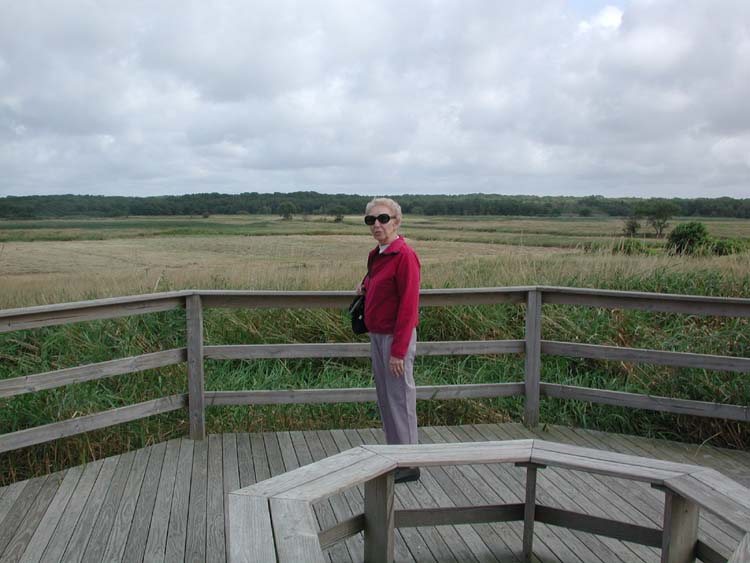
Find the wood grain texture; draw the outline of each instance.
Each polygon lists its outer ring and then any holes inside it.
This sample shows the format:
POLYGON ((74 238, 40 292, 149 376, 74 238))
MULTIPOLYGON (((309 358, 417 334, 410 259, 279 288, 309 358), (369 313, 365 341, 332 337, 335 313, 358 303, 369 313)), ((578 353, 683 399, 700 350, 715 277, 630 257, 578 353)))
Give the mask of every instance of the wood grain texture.
POLYGON ((172 310, 183 306, 185 296, 192 294, 191 290, 157 294, 122 297, 15 309, 0 310, 0 333, 93 320, 108 319, 125 316, 136 315, 172 310))
POLYGON ((571 400, 579 400, 618 406, 697 416, 724 418, 746 422, 750 421, 750 407, 697 401, 645 395, 625 392, 547 383, 541 383, 540 388, 542 396, 571 400))
MULTIPOLYGON (((352 402, 369 402, 377 400, 375 388, 345 388, 341 389, 303 389, 247 391, 205 391, 205 406, 245 405, 254 404, 310 404, 352 402)), ((500 383, 496 384, 477 384, 430 386, 419 386, 416 390, 418 400, 437 400, 521 396, 524 389, 524 383, 500 383)))
POLYGON ((318 538, 315 518, 311 504, 301 501, 275 498, 271 498, 269 504, 271 512, 277 556, 280 563, 291 563, 302 562, 321 563, 325 561, 318 538))
POLYGON ((586 358, 637 363, 647 363, 692 368, 743 373, 750 373, 750 358, 679 352, 663 351, 647 349, 550 341, 542 341, 541 346, 542 353, 569 357, 586 358))
POLYGON ((537 425, 539 421, 540 389, 541 357, 541 329, 542 307, 542 294, 537 291, 530 291, 527 296, 525 332, 525 400, 524 421, 527 426, 533 427, 537 425))
POLYGON ((694 554, 698 531, 699 509, 698 505, 678 495, 667 492, 665 499, 661 563, 681 563, 694 560, 694 554))
POLYGON ((750 562, 750 532, 743 537, 743 538, 737 548, 732 555, 728 562, 729 563, 746 563, 750 562))
POLYGON ((205 438, 205 431, 204 394, 205 390, 204 373, 203 340, 203 313, 200 295, 192 295, 186 298, 186 330, 187 352, 188 392, 189 397, 188 404, 190 431, 190 437, 194 440, 201 440, 205 438))
POLYGON ((89 431, 184 408, 187 403, 185 394, 171 396, 131 405, 77 418, 14 432, 0 436, 0 453, 65 437, 79 434, 89 431))
POLYGON ((174 349, 71 368, 2 380, 0 380, 0 398, 4 398, 72 384, 112 377, 118 375, 138 372, 177 364, 185 361, 186 357, 185 349, 174 349))
MULTIPOLYGON (((205 359, 223 360, 256 359, 351 357, 370 357, 370 343, 314 343, 312 344, 272 344, 204 346, 205 359)), ((460 355, 490 355, 523 353, 525 345, 524 340, 490 340, 486 341, 461 341, 417 342, 417 356, 460 355)))
POLYGON ((77 466, 67 471, 54 497, 47 508, 45 513, 20 559, 24 563, 37 563, 42 560, 42 556, 58 524, 63 516, 64 511, 83 472, 83 466, 77 466))
POLYGON ((274 543, 274 535, 269 507, 267 498, 233 494, 229 493, 228 501, 229 527, 227 531, 229 543, 229 560, 233 563, 245 563, 276 562, 276 551, 274 543))
POLYGON ((365 524, 364 529, 364 555, 365 561, 376 563, 392 563, 394 554, 394 472, 390 471, 365 482, 364 505, 365 524))

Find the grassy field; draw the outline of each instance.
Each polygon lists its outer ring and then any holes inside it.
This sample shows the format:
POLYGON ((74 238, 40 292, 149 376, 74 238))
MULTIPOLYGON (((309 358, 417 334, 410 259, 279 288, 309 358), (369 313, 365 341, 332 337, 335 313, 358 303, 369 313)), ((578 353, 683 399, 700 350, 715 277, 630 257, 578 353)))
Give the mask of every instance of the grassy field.
MULTIPOLYGON (((366 252, 374 245, 359 217, 347 217, 341 224, 324 217, 298 217, 289 222, 273 217, 235 216, 227 217, 0 222, 0 309, 184 288, 223 289, 352 289, 364 273, 366 252)), ((750 297, 750 255, 691 258, 664 254, 628 256, 605 250, 618 239, 623 221, 606 218, 568 219, 407 217, 402 231, 421 255, 424 287, 468 287, 542 284, 741 297, 750 297), (600 243, 600 252, 583 251, 591 243, 600 243)), ((0 378, 14 377, 185 345, 183 310, 135 317, 0 334, 0 378)), ((750 356, 750 328, 746 319, 723 319, 546 305, 543 335, 551 339, 741 356, 750 356)), ((750 390, 746 376, 716 372, 545 357, 542 377, 546 381, 750 405, 750 390)), ((0 434, 186 390, 184 366, 175 367, 0 400, 0 434)), ((0 456, 0 484, 186 433, 185 413, 173 413, 0 456)), ((542 421, 742 447, 750 446, 750 425, 710 419, 701 420, 573 402, 543 401, 542 421)), ((352 341, 346 318, 341 310, 277 311, 209 310, 206 315, 206 343, 231 343, 352 341)), ((362 360, 298 360, 292 361, 206 362, 207 389, 346 387, 370 385, 369 362, 362 360)), ((208 409, 209 431, 245 431, 379 425, 375 404, 343 404, 339 405, 208 409)), ((523 309, 515 306, 428 308, 421 313, 420 340, 520 338, 524 332, 523 309)), ((507 357, 418 358, 416 376, 418 384, 519 381, 523 379, 523 358, 507 357)), ((520 419, 522 401, 508 400, 419 402, 420 425, 520 419)), ((750 221, 704 220, 713 235, 750 238, 750 221)))

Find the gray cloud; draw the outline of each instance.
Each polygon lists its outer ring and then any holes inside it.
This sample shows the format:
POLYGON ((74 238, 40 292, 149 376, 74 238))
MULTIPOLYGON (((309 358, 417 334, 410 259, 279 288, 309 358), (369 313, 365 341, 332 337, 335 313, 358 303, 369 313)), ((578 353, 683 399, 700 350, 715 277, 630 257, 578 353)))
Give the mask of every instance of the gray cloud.
POLYGON ((693 196, 750 195, 750 5, 744 0, 624 0, 585 9, 586 2, 432 2, 428 0, 362 2, 277 0, 252 2, 61 2, 3 3, 0 16, 0 195, 51 193, 153 194, 204 191, 297 190, 364 193, 463 193, 480 191, 505 193, 693 196))

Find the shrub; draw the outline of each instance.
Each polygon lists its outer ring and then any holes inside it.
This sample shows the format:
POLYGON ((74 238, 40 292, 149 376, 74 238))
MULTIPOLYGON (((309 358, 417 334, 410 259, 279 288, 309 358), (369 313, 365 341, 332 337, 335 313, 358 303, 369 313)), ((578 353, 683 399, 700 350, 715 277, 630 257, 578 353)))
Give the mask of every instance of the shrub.
POLYGON ((678 224, 670 233, 668 239, 668 248, 670 253, 675 254, 695 254, 705 249, 709 244, 710 240, 706 226, 700 222, 694 221, 692 222, 678 224))
POLYGON ((710 242, 711 253, 720 256, 724 256, 741 253, 748 249, 744 241, 736 239, 720 239, 712 238, 710 242))

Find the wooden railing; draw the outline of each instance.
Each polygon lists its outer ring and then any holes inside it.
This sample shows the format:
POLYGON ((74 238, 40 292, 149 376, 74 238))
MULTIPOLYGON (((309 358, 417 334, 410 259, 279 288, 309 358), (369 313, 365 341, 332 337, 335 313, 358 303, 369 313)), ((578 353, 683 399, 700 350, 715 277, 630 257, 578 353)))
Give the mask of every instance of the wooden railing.
MULTIPOLYGON (((183 363, 187 363, 188 393, 174 395, 59 422, 0 435, 0 453, 187 407, 192 439, 205 437, 205 406, 230 405, 358 402, 375 400, 374 388, 206 391, 204 383, 204 360, 291 358, 369 357, 369 343, 266 344, 256 345, 205 346, 203 340, 203 310, 209 308, 343 308, 351 301, 352 292, 183 291, 107 299, 0 311, 0 332, 6 332, 186 308, 186 347, 53 371, 0 380, 0 398, 183 363)), ((526 332, 524 340, 419 342, 417 355, 525 354, 524 382, 511 383, 425 386, 416 388, 418 399, 450 399, 525 396, 525 423, 531 426, 538 424, 540 397, 573 399, 620 406, 750 422, 750 407, 548 383, 540 381, 542 354, 750 373, 750 358, 663 351, 542 340, 543 304, 555 304, 732 317, 750 317, 750 299, 708 297, 556 287, 529 287, 423 290, 420 295, 420 307, 497 304, 524 304, 526 308, 526 332)))

